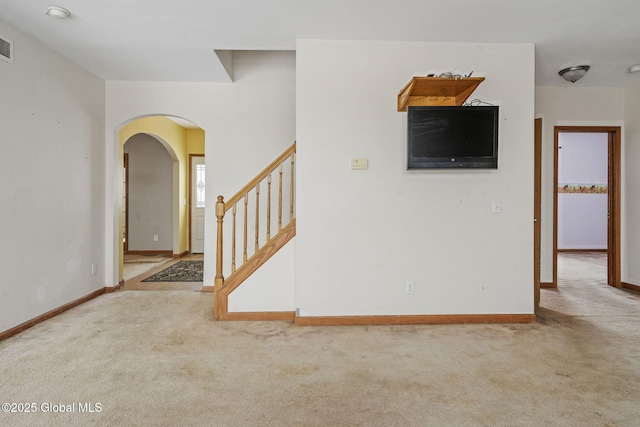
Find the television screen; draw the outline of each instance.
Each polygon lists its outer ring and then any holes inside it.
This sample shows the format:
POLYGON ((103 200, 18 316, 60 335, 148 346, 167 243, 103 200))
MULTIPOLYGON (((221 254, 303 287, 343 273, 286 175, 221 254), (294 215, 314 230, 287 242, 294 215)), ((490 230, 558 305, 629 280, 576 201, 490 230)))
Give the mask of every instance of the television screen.
POLYGON ((479 168, 496 169, 498 156, 498 126, 499 106, 423 106, 423 107, 408 107, 408 169, 451 168, 479 168))

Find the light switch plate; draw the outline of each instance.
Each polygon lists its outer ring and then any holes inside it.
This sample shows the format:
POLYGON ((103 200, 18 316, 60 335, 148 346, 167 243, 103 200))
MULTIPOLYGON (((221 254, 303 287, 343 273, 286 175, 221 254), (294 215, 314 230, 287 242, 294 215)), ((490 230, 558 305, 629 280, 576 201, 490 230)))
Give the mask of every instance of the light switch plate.
POLYGON ((368 169, 368 159, 362 158, 355 158, 351 160, 351 169, 354 170, 364 170, 368 169))

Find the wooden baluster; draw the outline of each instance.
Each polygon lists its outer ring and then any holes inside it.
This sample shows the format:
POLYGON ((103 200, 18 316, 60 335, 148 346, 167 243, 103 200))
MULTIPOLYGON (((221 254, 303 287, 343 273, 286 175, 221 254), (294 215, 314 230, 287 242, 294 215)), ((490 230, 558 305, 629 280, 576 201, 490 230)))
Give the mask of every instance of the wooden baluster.
POLYGON ((266 236, 267 242, 270 241, 271 237, 270 231, 271 225, 270 217, 271 209, 271 175, 270 173, 267 177, 268 190, 267 195, 267 231, 266 236))
POLYGON ((291 170, 290 191, 290 215, 289 220, 291 221, 293 220, 294 210, 294 181, 295 177, 294 160, 295 152, 291 154, 291 170))
POLYGON ((214 281, 214 294, 215 308, 214 317, 218 320, 222 309, 219 296, 221 289, 224 283, 224 277, 222 273, 223 261, 223 220, 225 212, 224 196, 218 196, 215 210, 217 219, 217 232, 216 255, 216 275, 214 281))
POLYGON ((282 229, 282 198, 283 176, 283 164, 281 163, 279 167, 279 197, 278 218, 278 231, 280 232, 282 229))
POLYGON ((248 194, 245 194, 244 197, 244 241, 243 262, 244 264, 247 260, 247 235, 248 235, 247 231, 248 213, 247 209, 248 203, 248 194))
POLYGON ((236 271, 236 232, 236 208, 237 204, 234 204, 232 208, 232 219, 233 217, 232 226, 232 273, 236 271))
POLYGON ((259 249, 259 201, 260 187, 260 183, 259 181, 256 185, 256 200, 255 231, 255 252, 253 253, 257 253, 259 249))

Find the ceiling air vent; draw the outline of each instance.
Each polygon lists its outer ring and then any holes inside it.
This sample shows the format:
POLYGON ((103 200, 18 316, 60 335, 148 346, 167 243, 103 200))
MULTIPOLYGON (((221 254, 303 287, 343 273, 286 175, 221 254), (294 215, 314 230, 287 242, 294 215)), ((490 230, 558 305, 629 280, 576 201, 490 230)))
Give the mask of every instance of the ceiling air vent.
POLYGON ((0 34, 0 59, 13 64, 13 42, 0 34))

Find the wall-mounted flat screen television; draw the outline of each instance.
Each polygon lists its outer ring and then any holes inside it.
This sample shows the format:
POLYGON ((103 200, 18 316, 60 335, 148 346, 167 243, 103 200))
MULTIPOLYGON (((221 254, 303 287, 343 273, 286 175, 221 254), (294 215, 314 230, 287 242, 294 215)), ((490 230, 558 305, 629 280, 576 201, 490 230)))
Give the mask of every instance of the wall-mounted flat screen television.
POLYGON ((498 136, 499 106, 420 106, 408 108, 408 169, 457 168, 474 168, 497 169, 498 161, 498 136))

